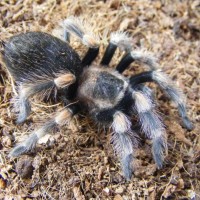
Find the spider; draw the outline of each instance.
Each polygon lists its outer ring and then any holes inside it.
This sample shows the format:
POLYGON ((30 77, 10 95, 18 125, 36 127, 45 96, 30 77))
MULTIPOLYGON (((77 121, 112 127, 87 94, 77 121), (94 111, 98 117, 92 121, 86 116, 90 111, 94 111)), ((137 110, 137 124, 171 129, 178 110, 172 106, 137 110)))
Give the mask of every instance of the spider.
POLYGON ((111 33, 110 40, 102 59, 98 66, 91 64, 98 55, 100 45, 99 38, 91 32, 91 27, 76 17, 70 17, 63 21, 64 35, 63 40, 43 32, 33 32, 23 33, 12 37, 6 42, 2 42, 3 46, 2 56, 8 70, 16 82, 18 94, 14 99, 14 108, 17 113, 17 123, 23 123, 27 118, 31 111, 31 105, 29 99, 37 94, 61 96, 66 106, 40 128, 33 131, 25 141, 17 145, 9 154, 12 157, 16 157, 35 149, 36 144, 39 139, 57 127, 66 125, 76 114, 83 110, 87 111, 92 118, 98 123, 104 126, 112 128, 111 141, 114 150, 120 161, 124 177, 130 181, 134 168, 134 150, 138 147, 139 137, 137 131, 132 128, 132 117, 136 116, 142 132, 147 138, 152 140, 152 151, 153 157, 158 168, 162 168, 164 160, 164 154, 167 149, 167 142, 165 129, 161 118, 156 110, 156 105, 152 90, 143 83, 148 82, 155 82, 177 106, 179 114, 186 129, 192 130, 193 126, 187 116, 184 96, 167 75, 158 69, 158 64, 156 59, 149 53, 144 51, 132 49, 129 36, 123 32, 115 32, 111 33), (151 70, 128 77, 121 75, 129 66, 134 61, 147 65, 151 70), (87 46, 88 50, 82 60, 69 44, 71 35, 77 36, 83 44, 87 46), (108 67, 111 60, 117 48, 126 52, 115 69, 108 67))

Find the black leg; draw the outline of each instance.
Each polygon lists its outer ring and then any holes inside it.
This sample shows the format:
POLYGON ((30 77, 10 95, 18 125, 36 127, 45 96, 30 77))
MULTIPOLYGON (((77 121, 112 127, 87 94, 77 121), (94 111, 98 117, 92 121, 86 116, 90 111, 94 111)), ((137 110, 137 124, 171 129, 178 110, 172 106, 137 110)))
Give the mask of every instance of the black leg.
POLYGON ((99 123, 106 125, 110 125, 108 124, 112 123, 113 120, 113 116, 116 111, 114 108, 112 109, 106 109, 99 111, 95 110, 94 109, 91 113, 92 118, 98 123, 99 123))
POLYGON ((142 91, 142 92, 150 97, 151 97, 152 101, 154 101, 154 95, 153 90, 143 84, 139 84, 134 87, 136 89, 134 90, 142 91))
MULTIPOLYGON (((83 67, 90 65, 94 60, 97 56, 99 51, 99 38, 92 33, 91 26, 85 23, 78 18, 73 17, 69 17, 71 18, 66 19, 63 24, 65 31, 66 32, 74 35, 80 39, 82 43, 88 47, 89 47, 89 49, 83 59, 82 62, 83 67)), ((68 37, 70 36, 65 36, 68 37)))
POLYGON ((185 99, 185 98, 182 92, 179 90, 168 76, 159 70, 155 70, 157 71, 150 71, 141 73, 131 77, 130 80, 130 84, 132 87, 133 88, 138 84, 148 82, 154 82, 158 84, 171 100, 175 102, 178 107, 178 111, 180 116, 182 119, 184 125, 188 130, 192 130, 193 129, 193 125, 187 116, 186 110, 185 99))
POLYGON ((104 55, 101 61, 101 65, 108 66, 117 48, 117 45, 113 44, 114 43, 109 43, 108 47, 107 47, 104 55))
POLYGON ((89 48, 86 54, 82 60, 82 65, 83 67, 88 66, 94 61, 97 56, 99 52, 99 48, 89 48))
POLYGON ((130 82, 130 84, 133 88, 139 84, 147 82, 151 82, 155 81, 153 79, 152 73, 153 75, 153 71, 146 71, 148 72, 143 72, 139 74, 131 76, 129 80, 130 82))
POLYGON ((117 66, 116 69, 119 73, 123 73, 123 72, 134 60, 131 55, 130 53, 129 53, 125 55, 117 66))
POLYGON ((119 49, 127 52, 130 51, 131 47, 131 40, 125 32, 113 32, 112 34, 111 32, 110 41, 108 47, 107 47, 104 55, 101 62, 101 65, 108 66, 118 46, 119 49))
POLYGON ((131 51, 131 52, 125 55, 119 63, 116 68, 116 69, 119 73, 123 73, 123 71, 127 69, 132 62, 137 61, 147 65, 153 70, 155 70, 156 69, 158 64, 157 63, 155 57, 152 56, 149 52, 141 51, 131 51))

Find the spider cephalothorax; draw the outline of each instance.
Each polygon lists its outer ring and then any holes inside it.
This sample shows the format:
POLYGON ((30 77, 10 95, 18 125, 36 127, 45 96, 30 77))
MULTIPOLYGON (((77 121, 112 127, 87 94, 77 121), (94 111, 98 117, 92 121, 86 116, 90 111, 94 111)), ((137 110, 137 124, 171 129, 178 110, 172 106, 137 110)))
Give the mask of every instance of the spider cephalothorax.
POLYGON ((92 66, 85 70, 84 69, 83 75, 82 75, 79 87, 78 94, 79 99, 88 104, 90 108, 94 107, 101 109, 107 109, 112 108, 117 105, 124 95, 124 94, 128 87, 128 82, 125 77, 114 71, 109 69, 92 66))
POLYGON ((73 17, 65 20, 63 24, 65 36, 63 41, 46 33, 38 32, 31 32, 15 36, 3 43, 4 48, 2 54, 8 70, 15 80, 17 84, 18 96, 14 98, 14 107, 18 114, 17 122, 20 123, 24 122, 31 112, 31 108, 29 98, 37 94, 48 95, 57 94, 61 95, 62 99, 67 106, 53 118, 31 134, 27 140, 17 146, 11 151, 10 156, 18 156, 34 149, 38 140, 58 126, 65 125, 76 114, 83 109, 87 111, 93 118, 98 123, 112 128, 111 142, 116 153, 120 160, 125 178, 130 179, 132 174, 134 158, 134 149, 138 144, 138 133, 133 129, 131 117, 134 115, 138 117, 138 122, 142 131, 147 138, 152 140, 152 150, 153 156, 158 168, 162 167, 164 158, 163 154, 167 148, 167 144, 165 130, 161 119, 156 110, 156 106, 151 89, 143 84, 146 82, 156 82, 164 91, 177 105, 179 113, 183 121, 183 125, 190 131, 193 127, 186 114, 185 102, 183 94, 176 87, 172 81, 161 71, 157 69, 158 64, 153 56, 145 51, 131 50, 130 39, 125 33, 117 32, 111 34, 110 42, 107 48, 99 66, 90 65, 99 53, 99 41, 97 37, 86 30, 81 21, 73 17), (127 78, 122 75, 123 72, 129 65, 132 61, 137 61, 150 67, 150 71, 144 72, 127 78), (77 53, 69 46, 69 34, 75 34, 89 49, 85 56, 81 59, 77 53), (126 52, 116 69, 107 68, 117 47, 126 52))

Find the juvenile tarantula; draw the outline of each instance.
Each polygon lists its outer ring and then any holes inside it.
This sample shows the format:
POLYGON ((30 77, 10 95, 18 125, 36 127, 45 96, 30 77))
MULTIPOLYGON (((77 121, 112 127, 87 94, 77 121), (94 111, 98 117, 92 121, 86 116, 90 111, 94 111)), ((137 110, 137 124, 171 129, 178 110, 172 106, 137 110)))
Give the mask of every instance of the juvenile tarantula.
POLYGON ((155 101, 153 97, 151 89, 143 84, 146 82, 156 82, 164 91, 177 105, 180 117, 182 118, 184 126, 190 131, 193 127, 186 114, 186 109, 184 97, 182 93, 168 77, 161 70, 157 69, 158 64, 155 59, 148 52, 131 50, 130 39, 125 33, 119 32, 115 32, 111 34, 109 44, 99 66, 95 66, 91 64, 97 56, 99 51, 99 40, 95 35, 88 32, 81 21, 73 16, 63 21, 65 42, 47 33, 39 32, 33 32, 23 33, 10 38, 8 41, 3 43, 4 49, 2 54, 8 70, 17 83, 18 95, 14 103, 14 107, 18 114, 17 123, 23 123, 31 112, 31 107, 29 98, 40 93, 45 94, 52 94, 53 89, 57 95, 61 93, 68 105, 62 111, 57 113, 55 117, 48 121, 40 128, 34 131, 24 142, 19 144, 10 152, 10 156, 18 156, 34 149, 38 140, 56 127, 64 125, 70 121, 73 116, 83 109, 87 111, 95 121, 108 127, 111 126, 113 131, 111 138, 111 142, 115 151, 118 156, 121 163, 123 174, 128 181, 131 178, 133 167, 132 163, 134 155, 134 150, 137 146, 138 142, 138 134, 132 128, 131 116, 137 116, 142 131, 148 139, 152 139, 152 153, 158 168, 162 167, 164 159, 164 152, 167 148, 166 133, 161 118, 156 111, 155 101), (76 36, 89 48, 82 60, 69 44, 69 37, 71 33, 76 36), (137 61, 148 66, 150 71, 145 72, 134 75, 129 78, 121 75, 133 61, 137 61), (117 48, 118 47, 126 52, 124 56, 115 69, 107 68, 117 48))

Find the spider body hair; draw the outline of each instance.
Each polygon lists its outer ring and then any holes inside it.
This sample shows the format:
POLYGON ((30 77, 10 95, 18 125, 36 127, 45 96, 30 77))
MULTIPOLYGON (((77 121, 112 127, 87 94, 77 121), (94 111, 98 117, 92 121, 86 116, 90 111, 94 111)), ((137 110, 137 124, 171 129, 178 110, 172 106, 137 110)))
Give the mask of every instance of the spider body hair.
POLYGON ((4 52, 4 59, 7 67, 12 76, 14 77, 16 82, 20 82, 24 83, 35 80, 43 80, 45 76, 48 80, 56 78, 56 74, 60 73, 64 74, 70 72, 78 78, 82 72, 81 60, 76 52, 72 48, 70 45, 55 37, 46 33, 40 32, 30 32, 24 33, 12 37, 5 43, 4 52))
POLYGON ((167 139, 164 125, 161 118, 156 110, 156 102, 152 90, 143 84, 146 82, 154 82, 177 104, 180 117, 182 118, 183 124, 188 130, 192 130, 193 126, 186 114, 186 105, 182 93, 163 72, 157 69, 158 65, 157 60, 150 54, 146 52, 131 50, 130 39, 126 33, 120 32, 112 33, 110 42, 101 61, 100 65, 92 65, 93 60, 97 57, 99 50, 99 39, 92 33, 90 29, 84 28, 86 23, 74 17, 65 20, 63 24, 65 41, 59 39, 46 33, 38 32, 32 32, 20 34, 10 38, 7 42, 3 42, 3 50, 1 51, 3 58, 8 70, 17 83, 18 95, 14 100, 14 106, 18 114, 17 122, 20 123, 24 122, 31 112, 30 97, 40 94, 43 96, 57 96, 61 95, 61 99, 67 106, 50 120, 45 123, 41 128, 37 129, 30 134, 29 138, 15 147, 9 154, 12 157, 27 153, 34 150, 38 140, 46 134, 53 131, 58 127, 63 126, 68 123, 74 116, 82 110, 86 110, 98 124, 112 128, 111 141, 114 151, 119 158, 125 178, 130 181, 134 167, 134 151, 138 146, 140 138, 136 130, 132 129, 132 116, 135 115, 138 119, 138 123, 141 131, 147 138, 152 140, 152 153, 158 168, 162 168, 164 161, 164 154, 167 149, 167 139), (149 66, 150 71, 127 77, 121 75, 133 60, 149 66), (84 57, 80 58, 78 54, 73 50, 69 43, 70 34, 76 36, 85 45, 89 48, 84 57), (107 68, 115 52, 116 48, 127 52, 115 69, 107 68))

